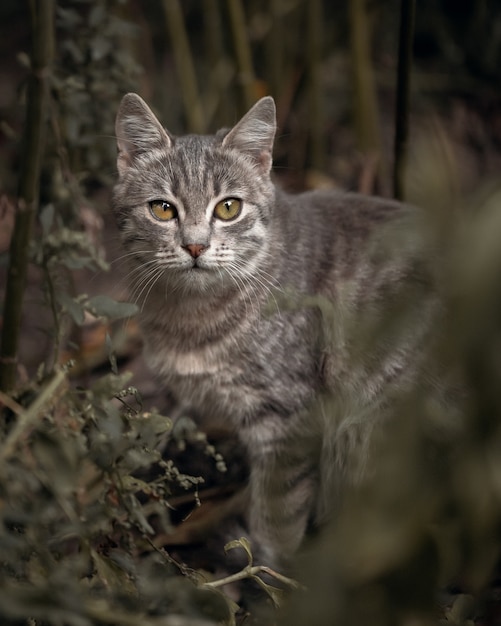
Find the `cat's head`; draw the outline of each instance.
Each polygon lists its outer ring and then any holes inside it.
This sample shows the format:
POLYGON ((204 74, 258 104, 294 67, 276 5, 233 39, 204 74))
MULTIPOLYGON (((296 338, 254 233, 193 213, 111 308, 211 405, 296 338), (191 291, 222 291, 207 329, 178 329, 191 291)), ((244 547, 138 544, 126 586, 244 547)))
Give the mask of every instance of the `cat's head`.
POLYGON ((259 100, 232 129, 209 136, 191 135, 176 137, 165 130, 145 102, 135 94, 127 94, 122 101, 116 118, 116 132, 118 147, 117 163, 119 178, 114 191, 113 206, 125 245, 137 265, 144 269, 137 271, 137 295, 145 296, 153 286, 167 285, 185 292, 216 292, 222 289, 245 287, 265 263, 270 244, 268 228, 271 218, 274 199, 274 187, 270 179, 273 142, 276 128, 274 100, 269 96, 259 100))

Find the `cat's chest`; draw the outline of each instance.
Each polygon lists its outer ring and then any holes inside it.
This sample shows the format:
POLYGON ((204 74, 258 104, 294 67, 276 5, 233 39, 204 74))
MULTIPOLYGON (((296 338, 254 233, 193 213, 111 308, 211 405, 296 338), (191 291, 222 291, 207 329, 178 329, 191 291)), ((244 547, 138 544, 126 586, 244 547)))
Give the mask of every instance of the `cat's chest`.
POLYGON ((290 320, 287 315, 265 316, 248 327, 246 331, 237 325, 215 341, 191 345, 185 341, 178 341, 171 334, 149 334, 146 343, 146 355, 150 368, 183 403, 187 403, 202 413, 218 413, 233 420, 245 419, 256 412, 264 404, 288 404, 289 400, 295 405, 301 405, 309 395, 314 383, 314 357, 305 327, 307 317, 289 312, 290 320))
POLYGON ((166 349, 162 351, 156 349, 145 352, 150 367, 180 403, 189 407, 206 418, 210 417, 237 420, 242 416, 252 413, 261 401, 261 391, 245 381, 249 378, 246 365, 233 351, 212 346, 193 350, 166 349))
POLYGON ((193 346, 174 339, 171 335, 154 333, 146 336, 145 355, 150 367, 154 373, 165 380, 180 379, 188 379, 195 377, 216 379, 220 377, 231 378, 241 373, 234 357, 230 339, 226 339, 193 346))

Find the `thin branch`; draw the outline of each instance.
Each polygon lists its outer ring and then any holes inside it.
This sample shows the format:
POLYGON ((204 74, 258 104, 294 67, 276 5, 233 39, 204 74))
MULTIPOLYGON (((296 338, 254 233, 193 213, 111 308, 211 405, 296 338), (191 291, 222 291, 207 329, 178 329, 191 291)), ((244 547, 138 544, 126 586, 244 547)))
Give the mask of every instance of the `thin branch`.
POLYGON ((0 390, 0 403, 11 410, 11 411, 17 415, 23 414, 24 407, 11 398, 6 394, 0 390))
POLYGON ((23 300, 28 266, 28 251, 38 205, 39 183, 46 124, 46 115, 48 100, 48 77, 53 56, 54 36, 54 0, 45 0, 41 2, 31 2, 33 48, 31 59, 31 72, 28 84, 26 118, 20 176, 18 189, 17 210, 13 234, 10 247, 10 254, 3 314, 3 323, 0 354, 0 388, 6 391, 12 390, 16 382, 18 351, 23 300))
POLYGON ((231 98, 227 96, 236 71, 236 66, 232 59, 228 58, 226 48, 224 44, 226 33, 224 29, 220 4, 219 0, 203 0, 203 13, 206 56, 210 70, 207 79, 208 87, 205 101, 206 121, 218 127, 228 123, 233 113, 231 106, 231 98))
POLYGON ((378 171, 380 182, 384 185, 384 176, 379 121, 378 107, 374 74, 371 58, 371 25, 367 0, 349 0, 352 59, 353 66, 355 122, 359 147, 363 153, 378 163, 378 171))
POLYGON ((309 77, 309 104, 310 110, 309 114, 311 134, 311 161, 314 168, 319 170, 323 169, 325 158, 325 135, 322 90, 321 69, 322 36, 323 28, 322 0, 308 0, 307 5, 307 61, 309 77))
POLYGON ((394 152, 393 192, 396 199, 403 200, 405 193, 405 180, 409 123, 409 106, 412 57, 412 49, 414 33, 415 5, 415 0, 401 0, 401 9, 399 39, 399 46, 397 80, 396 118, 394 152))
POLYGON ((256 98, 255 77, 253 67, 251 49, 246 26, 244 9, 241 0, 228 0, 228 7, 235 50, 238 66, 238 77, 242 87, 244 102, 246 109, 250 108, 254 103, 256 98))
POLYGON ((141 533, 143 538, 151 547, 155 552, 162 556, 163 559, 168 563, 174 566, 178 569, 180 573, 196 583, 199 581, 199 577, 196 571, 182 563, 173 558, 165 548, 157 546, 145 533, 141 533))
POLYGON ((193 58, 190 48, 182 11, 179 0, 163 0, 163 6, 170 38, 172 42, 172 47, 181 86, 187 120, 190 132, 200 133, 204 132, 205 127, 202 108, 197 86, 197 82, 193 58))
POLYGON ((249 566, 236 573, 217 580, 211 581, 204 583, 204 587, 216 588, 235 582, 249 578, 253 578, 261 574, 266 574, 274 578, 278 581, 287 586, 294 589, 304 589, 304 586, 294 579, 287 577, 266 566, 259 565, 255 566, 249 566))
POLYGON ((5 462, 15 451, 18 443, 29 431, 33 426, 47 406, 55 402, 58 398, 61 391, 66 388, 67 378, 67 373, 63 370, 59 370, 54 375, 31 405, 23 412, 19 415, 15 424, 5 440, 4 444, 0 449, 0 463, 5 462))
POLYGON ((284 80, 284 68, 285 70, 284 57, 283 0, 270 0, 268 6, 269 18, 271 22, 270 28, 266 38, 267 62, 267 68, 269 77, 269 81, 273 95, 279 100, 283 90, 284 80))

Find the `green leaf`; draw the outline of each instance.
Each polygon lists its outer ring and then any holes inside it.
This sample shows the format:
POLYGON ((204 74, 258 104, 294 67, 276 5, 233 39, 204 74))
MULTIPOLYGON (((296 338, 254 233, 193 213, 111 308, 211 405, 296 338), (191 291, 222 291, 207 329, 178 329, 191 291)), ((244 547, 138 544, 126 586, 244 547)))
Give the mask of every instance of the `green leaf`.
POLYGON ((129 513, 131 521, 133 521, 142 532, 148 535, 154 535, 155 531, 150 524, 147 519, 140 502, 135 496, 130 493, 129 492, 127 500, 129 504, 129 513))
POLYGON ((130 594, 134 594, 135 590, 134 586, 129 574, 120 567, 117 561, 101 555, 92 548, 90 552, 98 577, 109 589, 130 594))
POLYGON ((58 292, 56 295, 57 301, 70 316, 76 324, 80 326, 84 323, 85 317, 85 310, 79 301, 71 297, 67 294, 58 292))
POLYGON ((89 391, 92 393, 93 398, 93 402, 101 403, 103 399, 109 400, 110 399, 118 394, 126 387, 132 376, 132 372, 125 372, 117 376, 118 375, 112 373, 108 373, 97 380, 91 387, 89 391))
POLYGON ((281 606, 286 596, 284 590, 278 588, 268 584, 257 575, 251 577, 267 594, 271 599, 275 607, 277 608, 281 606))
POLYGON ((110 319, 121 319, 135 315, 139 309, 134 303, 120 302, 116 301, 105 295, 98 295, 89 299, 85 306, 92 314, 99 317, 101 316, 110 319))
POLYGON ((226 554, 230 550, 237 548, 242 548, 245 550, 248 560, 248 565, 252 566, 253 561, 253 557, 251 549, 251 545, 249 541, 246 537, 241 537, 240 539, 234 540, 228 543, 224 547, 226 554))
POLYGON ((171 419, 167 417, 157 413, 152 413, 147 415, 148 424, 156 435, 161 435, 171 431, 173 426, 171 419))
POLYGON ((33 444, 33 455, 37 460, 51 487, 56 493, 63 494, 69 494, 75 485, 78 459, 74 446, 69 438, 64 440, 43 432, 38 432, 33 444))

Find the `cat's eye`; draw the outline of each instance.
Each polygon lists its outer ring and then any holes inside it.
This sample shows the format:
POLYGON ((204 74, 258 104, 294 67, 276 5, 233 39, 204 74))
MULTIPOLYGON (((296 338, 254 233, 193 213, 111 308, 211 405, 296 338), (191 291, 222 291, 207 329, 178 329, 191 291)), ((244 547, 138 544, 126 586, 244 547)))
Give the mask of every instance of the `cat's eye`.
POLYGON ((242 206, 241 200, 234 198, 227 198, 217 203, 214 209, 214 216, 219 219, 227 221, 231 220, 235 218, 240 214, 242 206))
POLYGON ((177 211, 174 205, 164 200, 155 200, 149 202, 150 210, 153 216, 157 219, 162 221, 166 221, 171 220, 177 217, 177 211))

